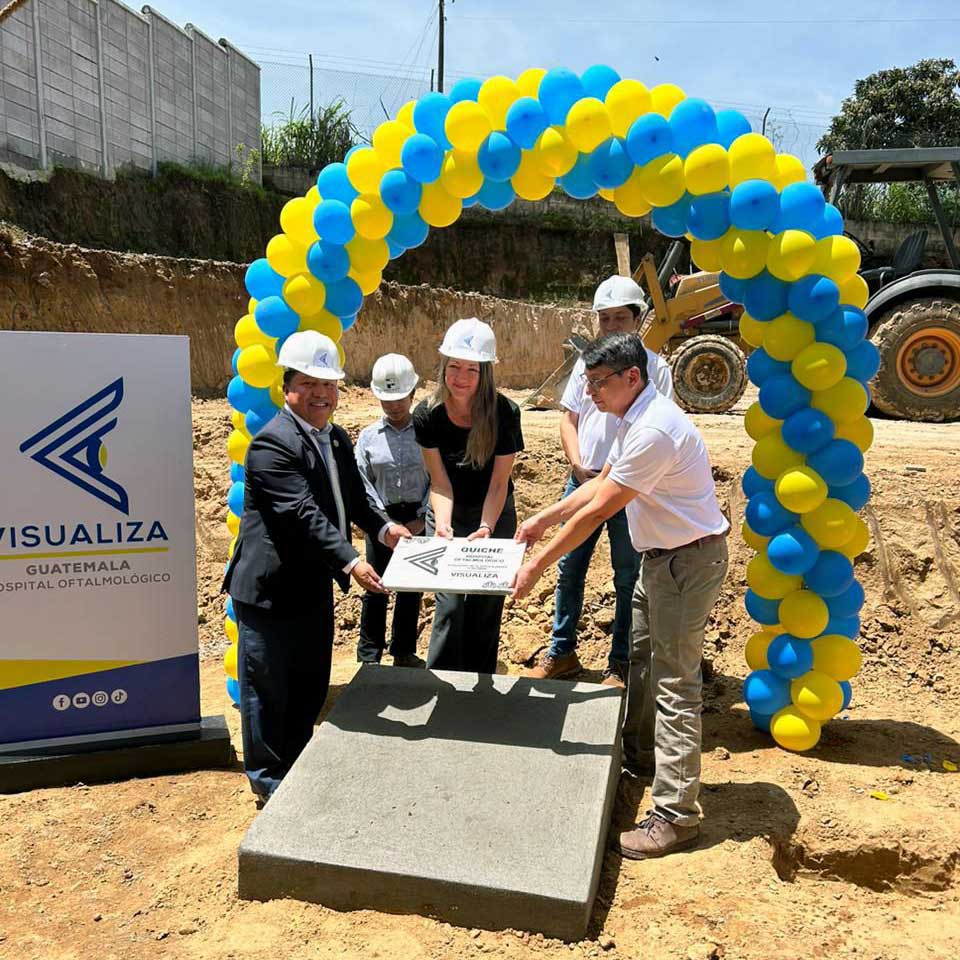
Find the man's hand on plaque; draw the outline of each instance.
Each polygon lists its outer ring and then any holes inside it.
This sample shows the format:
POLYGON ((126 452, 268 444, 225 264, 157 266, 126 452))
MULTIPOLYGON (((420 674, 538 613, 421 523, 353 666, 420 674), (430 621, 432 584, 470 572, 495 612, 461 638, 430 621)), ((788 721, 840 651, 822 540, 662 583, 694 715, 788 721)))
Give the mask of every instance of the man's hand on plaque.
POLYGON ((351 575, 359 585, 370 592, 384 594, 388 592, 383 586, 380 578, 373 566, 365 561, 361 561, 355 565, 351 571, 351 575))
POLYGON ((482 525, 468 536, 466 540, 471 541, 479 539, 488 538, 491 536, 491 531, 490 526, 482 525))
POLYGON ((525 544, 528 551, 541 539, 548 526, 540 520, 538 515, 535 515, 522 522, 515 533, 514 540, 525 544))
POLYGON ((407 539, 412 537, 412 533, 406 526, 398 524, 391 524, 387 529, 384 538, 386 544, 391 550, 396 548, 398 542, 402 539, 407 539))
POLYGON ((438 521, 437 520, 434 536, 448 539, 452 539, 455 534, 451 525, 438 521))
POLYGON ((513 588, 511 594, 512 600, 520 600, 529 594, 540 578, 541 574, 534 561, 529 561, 520 566, 513 582, 513 588))

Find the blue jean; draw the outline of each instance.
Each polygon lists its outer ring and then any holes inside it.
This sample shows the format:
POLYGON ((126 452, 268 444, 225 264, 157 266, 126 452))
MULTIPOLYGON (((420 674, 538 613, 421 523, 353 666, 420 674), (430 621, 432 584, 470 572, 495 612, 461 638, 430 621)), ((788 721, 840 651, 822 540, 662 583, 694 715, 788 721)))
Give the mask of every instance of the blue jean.
MULTIPOLYGON (((632 615, 632 596, 640 568, 640 556, 632 547, 625 510, 622 510, 605 521, 609 539, 616 600, 612 642, 608 660, 612 663, 627 664, 630 658, 630 639, 632 615)), ((555 613, 550 654, 556 656, 570 655, 577 647, 576 630, 582 610, 585 580, 592 557, 604 525, 600 525, 581 545, 562 557, 558 565, 558 578, 555 596, 555 613)), ((572 475, 563 493, 565 499, 580 485, 572 475)))

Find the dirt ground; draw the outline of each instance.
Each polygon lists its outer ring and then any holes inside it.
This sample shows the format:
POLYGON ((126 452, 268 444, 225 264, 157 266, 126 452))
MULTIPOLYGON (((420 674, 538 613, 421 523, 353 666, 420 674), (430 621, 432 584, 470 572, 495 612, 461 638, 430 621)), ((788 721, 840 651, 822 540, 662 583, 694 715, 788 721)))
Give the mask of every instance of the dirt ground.
MULTIPOLYGON (((658 862, 629 862, 608 851, 589 936, 572 945, 522 933, 465 930, 416 916, 337 912, 298 902, 246 903, 236 897, 236 850, 256 811, 239 768, 0 797, 0 958, 303 958, 352 957, 440 958, 498 957, 761 958, 853 957, 869 960, 955 956, 960 935, 960 775, 944 768, 944 760, 960 764, 960 593, 960 427, 876 421, 877 443, 866 458, 875 493, 867 514, 876 537, 857 567, 868 594, 862 637, 864 663, 849 710, 827 727, 819 747, 804 756, 785 753, 751 727, 742 701, 743 647, 752 630, 741 601, 748 548, 734 536, 729 577, 707 632, 706 655, 713 673, 705 688, 703 842, 696 850, 658 862)), ((221 663, 223 600, 217 595, 229 538, 223 523, 228 464, 223 446, 228 432, 226 401, 197 401, 194 410, 203 713, 226 715, 239 751, 239 720, 225 693, 221 663)), ((555 412, 524 412, 526 449, 517 466, 517 506, 522 517, 557 495, 565 477, 555 412)), ((721 501, 742 517, 738 478, 748 462, 750 443, 741 426, 749 394, 733 414, 696 418, 711 451, 721 501)), ((518 673, 546 643, 552 611, 552 576, 531 598, 506 610, 500 669, 518 673)), ((604 662, 612 623, 613 585, 603 541, 587 582, 580 653, 595 680, 604 662)), ((360 598, 355 590, 339 600, 333 695, 353 674, 360 598)), ((339 419, 352 432, 374 419, 376 408, 368 392, 350 388, 342 397, 339 419)), ((562 845, 565 829, 545 811, 536 823, 503 823, 504 831, 551 830, 562 845)), ((619 798, 614 827, 625 827, 637 811, 619 798)), ((421 653, 429 637, 429 602, 421 624, 421 653)))

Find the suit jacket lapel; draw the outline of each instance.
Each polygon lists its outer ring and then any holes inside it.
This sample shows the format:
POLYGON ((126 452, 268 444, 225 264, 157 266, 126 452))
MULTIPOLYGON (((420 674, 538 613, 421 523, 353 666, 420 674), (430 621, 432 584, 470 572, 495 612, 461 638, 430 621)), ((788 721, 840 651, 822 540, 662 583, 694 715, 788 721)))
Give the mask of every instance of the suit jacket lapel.
POLYGON ((299 436, 303 447, 305 460, 309 469, 321 469, 329 483, 330 479, 326 463, 320 454, 313 439, 289 411, 283 410, 282 412, 286 417, 299 436))

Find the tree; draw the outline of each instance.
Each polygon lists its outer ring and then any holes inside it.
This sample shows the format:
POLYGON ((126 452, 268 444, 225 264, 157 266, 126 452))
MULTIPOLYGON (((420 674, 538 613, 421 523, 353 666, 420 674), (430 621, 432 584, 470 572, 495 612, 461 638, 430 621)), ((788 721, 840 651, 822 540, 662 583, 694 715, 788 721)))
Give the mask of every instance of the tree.
POLYGON ((960 145, 960 71, 952 59, 924 59, 909 67, 882 70, 856 82, 853 95, 843 101, 840 113, 834 117, 827 132, 816 145, 822 153, 844 149, 887 148, 960 145))

